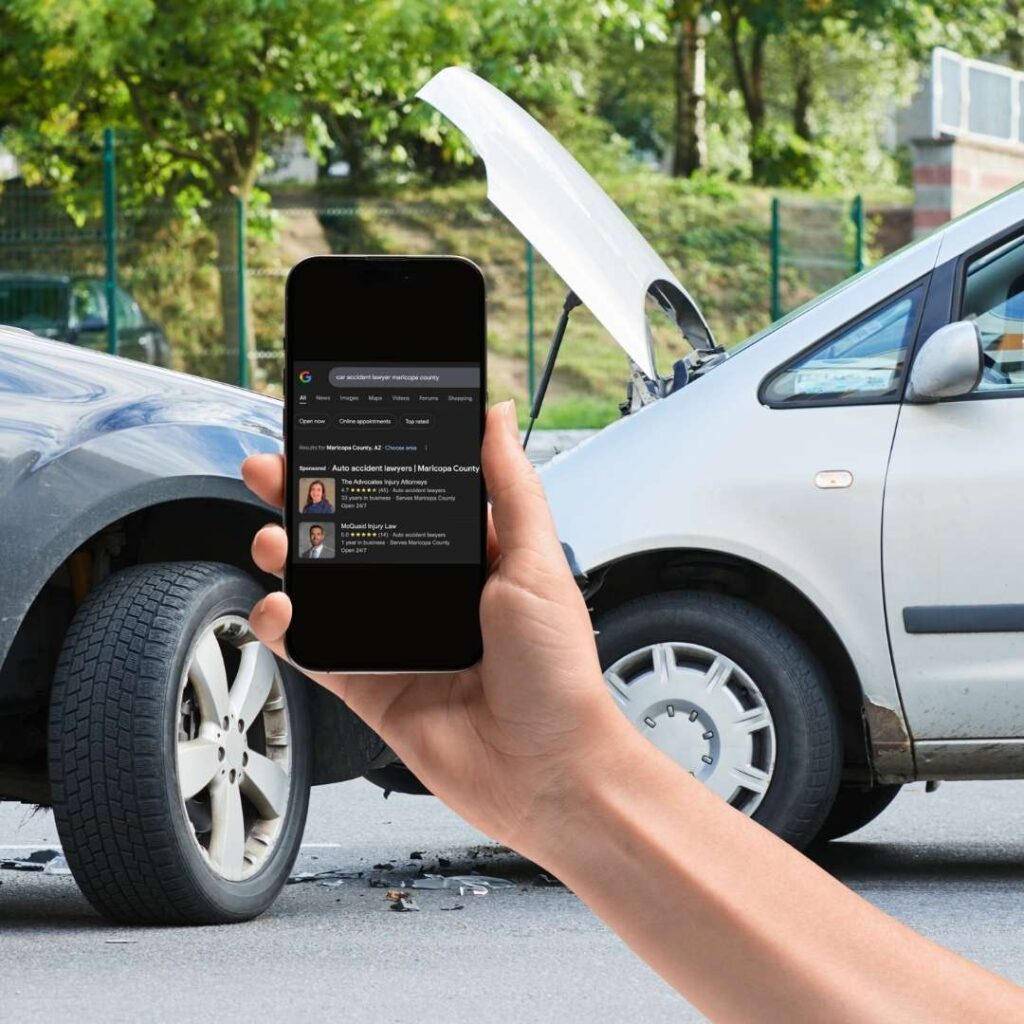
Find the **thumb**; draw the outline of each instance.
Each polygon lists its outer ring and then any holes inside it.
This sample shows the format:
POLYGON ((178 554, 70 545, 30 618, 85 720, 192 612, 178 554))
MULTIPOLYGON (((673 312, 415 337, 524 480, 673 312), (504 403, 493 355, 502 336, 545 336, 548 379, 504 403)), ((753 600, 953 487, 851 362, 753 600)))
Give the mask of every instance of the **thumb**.
POLYGON ((513 401, 507 401, 492 407, 488 413, 482 449, 482 466, 492 507, 492 517, 499 548, 504 558, 517 550, 529 550, 546 558, 556 559, 558 564, 564 564, 564 558, 541 481, 522 449, 513 401))

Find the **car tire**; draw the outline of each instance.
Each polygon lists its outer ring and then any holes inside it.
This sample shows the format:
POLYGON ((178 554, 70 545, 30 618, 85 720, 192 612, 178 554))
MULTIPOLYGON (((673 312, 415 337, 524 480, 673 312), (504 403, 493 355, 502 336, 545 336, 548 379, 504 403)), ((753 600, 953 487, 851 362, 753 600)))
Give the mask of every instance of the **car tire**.
POLYGON ((836 704, 824 672, 806 646, 790 629, 765 611, 738 598, 713 593, 677 591, 642 597, 601 614, 595 622, 601 665, 619 706, 645 736, 738 808, 796 847, 804 848, 816 837, 830 811, 839 785, 842 749, 836 704))
POLYGON ((902 789, 900 784, 877 786, 868 790, 862 790, 844 787, 839 790, 835 803, 817 838, 823 842, 843 837, 861 829, 880 815, 892 802, 902 789))
POLYGON ((147 564, 116 573, 90 592, 71 622, 58 661, 51 700, 49 755, 53 809, 64 853, 76 881, 94 907, 113 921, 136 924, 213 924, 249 920, 267 909, 285 883, 299 849, 305 823, 311 777, 306 681, 259 644, 248 630, 247 614, 264 592, 252 578, 232 566, 205 562, 147 564))

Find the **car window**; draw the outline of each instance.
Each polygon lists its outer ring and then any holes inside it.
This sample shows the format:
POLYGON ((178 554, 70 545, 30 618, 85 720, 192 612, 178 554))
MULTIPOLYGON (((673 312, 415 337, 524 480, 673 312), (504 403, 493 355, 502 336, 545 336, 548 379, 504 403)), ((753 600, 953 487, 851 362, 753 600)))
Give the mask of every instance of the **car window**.
POLYGON ((67 290, 64 284, 26 278, 21 280, 17 279, 0 280, 0 323, 35 331, 58 330, 66 324, 67 310, 67 290))
POLYGON ((133 298, 121 288, 116 291, 117 300, 118 328, 137 328, 143 326, 143 319, 140 308, 133 298))
POLYGON ((977 390, 984 392, 1014 391, 1024 390, 1024 238, 1018 238, 968 264, 961 319, 974 320, 979 328, 985 359, 985 368, 977 390))
POLYGON ((106 306, 103 293, 93 287, 92 283, 88 281, 75 281, 72 286, 72 305, 74 316, 79 323, 90 317, 106 320, 106 306))
POLYGON ((917 287, 832 336, 821 345, 777 372, 764 389, 763 400, 768 404, 792 405, 802 402, 850 402, 896 400, 899 395, 909 341, 916 323, 923 288, 917 287))

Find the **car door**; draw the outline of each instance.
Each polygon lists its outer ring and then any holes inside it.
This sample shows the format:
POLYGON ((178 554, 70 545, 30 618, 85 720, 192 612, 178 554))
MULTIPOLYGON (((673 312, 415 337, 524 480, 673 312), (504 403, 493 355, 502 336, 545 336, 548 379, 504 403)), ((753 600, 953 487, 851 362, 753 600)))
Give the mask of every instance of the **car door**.
POLYGON ((980 330, 986 365, 980 384, 966 397, 928 404, 902 404, 886 481, 883 521, 883 575, 893 660, 921 774, 934 776, 1007 775, 1024 772, 1024 746, 1012 741, 1024 737, 1024 233, 1019 233, 959 259, 944 276, 949 282, 945 301, 952 320, 973 319, 980 330))

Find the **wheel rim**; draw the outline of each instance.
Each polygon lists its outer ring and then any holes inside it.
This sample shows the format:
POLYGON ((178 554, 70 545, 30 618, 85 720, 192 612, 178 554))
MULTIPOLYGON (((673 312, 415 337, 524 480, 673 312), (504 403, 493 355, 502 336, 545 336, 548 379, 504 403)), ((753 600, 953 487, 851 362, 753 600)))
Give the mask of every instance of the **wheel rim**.
POLYGON ((763 695, 749 675, 731 659, 705 646, 672 642, 645 646, 617 660, 605 671, 606 680, 621 710, 650 741, 735 807, 751 815, 760 805, 769 787, 774 770, 776 742, 772 716, 763 695))
POLYGON ((284 822, 290 796, 291 732, 286 693, 277 660, 252 634, 244 617, 223 615, 204 627, 192 648, 179 689, 176 770, 178 790, 194 842, 212 870, 225 880, 240 881, 258 872, 273 851, 284 822))

